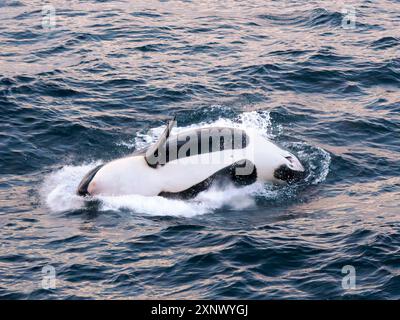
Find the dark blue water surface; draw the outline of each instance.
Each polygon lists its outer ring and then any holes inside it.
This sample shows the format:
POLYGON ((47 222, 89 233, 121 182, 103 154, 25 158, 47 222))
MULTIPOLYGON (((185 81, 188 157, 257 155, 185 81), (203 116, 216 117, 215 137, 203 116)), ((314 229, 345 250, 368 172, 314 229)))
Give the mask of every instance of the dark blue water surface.
POLYGON ((344 3, 334 1, 52 1, 54 12, 39 1, 1 0, 0 9, 0 298, 24 299, 107 298, 185 298, 326 299, 359 298, 400 299, 400 2, 393 0, 353 2, 354 18, 348 24, 344 3), (295 152, 307 168, 310 175, 299 185, 286 187, 252 185, 241 190, 231 188, 210 190, 189 201, 140 196, 106 197, 87 202, 73 194, 80 179, 92 167, 99 163, 126 155, 154 140, 166 121, 176 113, 178 129, 217 124, 251 127, 295 152), (353 266, 356 273, 356 288, 342 287, 342 267, 353 266), (46 290, 46 270, 46 266, 55 270, 56 288, 46 290))

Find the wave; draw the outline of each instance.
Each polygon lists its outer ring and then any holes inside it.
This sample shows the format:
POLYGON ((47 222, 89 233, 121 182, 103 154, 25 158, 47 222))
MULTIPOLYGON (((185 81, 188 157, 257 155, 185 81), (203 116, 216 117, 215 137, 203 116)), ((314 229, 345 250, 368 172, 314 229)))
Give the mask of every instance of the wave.
POLYGON ((333 27, 340 26, 342 19, 343 15, 338 12, 332 12, 322 8, 316 8, 316 9, 304 11, 300 10, 295 11, 290 14, 272 15, 270 14, 257 16, 261 19, 270 21, 274 24, 281 25, 294 25, 308 27, 312 28, 313 27, 328 26, 333 27))

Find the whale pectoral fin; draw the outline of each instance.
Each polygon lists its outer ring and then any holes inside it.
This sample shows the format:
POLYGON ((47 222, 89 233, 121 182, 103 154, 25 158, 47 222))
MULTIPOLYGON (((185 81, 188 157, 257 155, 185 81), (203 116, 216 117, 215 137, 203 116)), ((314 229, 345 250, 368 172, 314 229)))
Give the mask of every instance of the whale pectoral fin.
POLYGON ((77 195, 84 196, 90 195, 90 193, 88 189, 90 184, 94 177, 97 173, 104 165, 105 164, 101 164, 88 172, 83 178, 80 183, 77 189, 77 195))
POLYGON ((221 170, 228 170, 230 180, 237 186, 244 186, 249 185, 257 181, 257 171, 255 165, 249 160, 244 159, 234 163, 228 167, 221 170))
POLYGON ((174 118, 167 123, 167 127, 161 135, 157 142, 154 144, 146 151, 145 156, 146 163, 152 168, 156 168, 159 163, 159 155, 163 153, 166 146, 166 142, 168 138, 170 135, 172 128, 175 126, 176 122, 176 116, 174 116, 174 118))
POLYGON ((210 177, 185 190, 178 192, 161 192, 157 195, 165 198, 174 199, 179 199, 186 200, 191 199, 195 197, 201 192, 209 188, 214 181, 215 177, 214 176, 210 176, 210 177))
POLYGON ((178 192, 162 192, 158 195, 166 198, 183 199, 189 199, 193 198, 203 191, 209 188, 213 183, 218 182, 222 184, 227 181, 232 183, 237 186, 244 186, 249 185, 257 181, 257 171, 255 165, 249 160, 243 159, 225 167, 215 173, 206 179, 185 190, 178 192))

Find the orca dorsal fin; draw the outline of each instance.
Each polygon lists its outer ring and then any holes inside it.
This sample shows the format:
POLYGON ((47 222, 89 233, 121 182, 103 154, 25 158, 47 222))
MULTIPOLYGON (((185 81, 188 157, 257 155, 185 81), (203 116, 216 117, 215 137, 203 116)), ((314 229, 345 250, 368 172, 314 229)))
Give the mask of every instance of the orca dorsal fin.
POLYGON ((159 163, 158 162, 158 156, 165 150, 161 150, 166 147, 166 142, 169 137, 173 127, 175 126, 176 122, 176 116, 174 116, 173 119, 168 121, 167 126, 163 133, 161 135, 156 143, 155 143, 146 151, 145 156, 146 163, 152 168, 156 168, 159 163))

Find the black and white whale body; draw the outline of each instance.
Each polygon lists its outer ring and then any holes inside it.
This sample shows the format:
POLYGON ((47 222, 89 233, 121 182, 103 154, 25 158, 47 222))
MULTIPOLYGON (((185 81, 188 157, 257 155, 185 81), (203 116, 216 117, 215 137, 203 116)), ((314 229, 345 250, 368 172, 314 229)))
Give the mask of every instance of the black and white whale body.
POLYGON ((277 183, 290 183, 304 177, 305 171, 298 159, 291 153, 280 148, 269 140, 253 131, 226 127, 215 127, 194 129, 174 135, 169 135, 175 122, 171 121, 158 141, 148 149, 142 150, 128 157, 118 159, 97 167, 90 171, 83 179, 78 187, 77 194, 84 196, 91 195, 117 196, 122 195, 136 194, 146 196, 159 196, 188 199, 207 189, 214 183, 221 182, 229 182, 239 186, 249 185, 257 181, 277 183))

